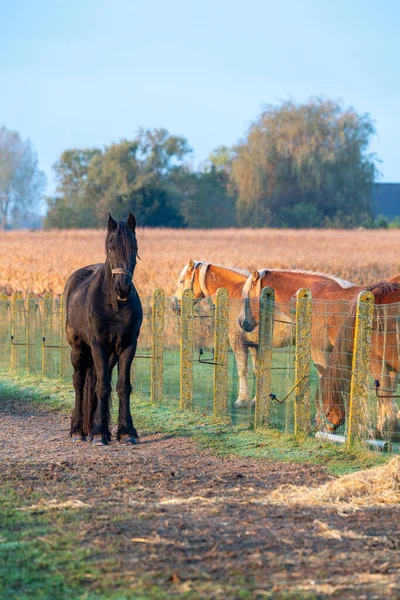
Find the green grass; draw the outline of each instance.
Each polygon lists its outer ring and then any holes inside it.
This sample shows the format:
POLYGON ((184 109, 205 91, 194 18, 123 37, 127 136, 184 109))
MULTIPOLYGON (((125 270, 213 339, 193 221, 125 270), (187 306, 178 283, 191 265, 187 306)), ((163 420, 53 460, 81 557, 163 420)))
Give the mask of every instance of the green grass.
MULTIPOLYGON (((27 600, 33 598, 40 600, 130 600, 165 600, 172 597, 194 600, 212 596, 216 585, 223 590, 222 596, 248 600, 259 597, 280 600, 315 600, 314 594, 295 591, 257 595, 251 582, 239 580, 233 576, 231 581, 217 584, 207 580, 194 582, 189 589, 169 582, 156 584, 145 572, 135 573, 133 579, 122 570, 121 577, 114 575, 122 569, 117 558, 122 555, 116 541, 105 551, 93 544, 78 542, 80 532, 89 521, 95 527, 104 525, 101 514, 109 514, 107 506, 92 508, 80 507, 54 511, 42 511, 38 509, 23 511, 18 509, 36 504, 42 498, 51 496, 51 489, 42 488, 38 491, 24 490, 23 496, 14 489, 11 482, 1 482, 0 487, 0 597, 15 600, 27 600)), ((200 413, 179 411, 175 406, 155 406, 137 396, 131 401, 135 423, 141 433, 162 432, 178 436, 189 436, 199 445, 219 455, 234 455, 267 460, 305 462, 325 465, 331 474, 339 474, 385 462, 388 456, 366 450, 350 453, 343 448, 321 443, 311 438, 301 442, 276 430, 255 432, 244 425, 233 427, 225 422, 200 413)), ((0 378, 0 397, 4 400, 16 400, 39 405, 55 411, 71 412, 73 397, 70 383, 25 376, 9 376, 2 374, 0 378)), ((121 505, 117 518, 123 520, 131 517, 121 505)))
MULTIPOLYGON (((141 432, 160 432, 174 435, 191 437, 199 444, 219 455, 233 454, 242 457, 250 457, 267 460, 286 461, 324 465, 330 474, 339 475, 384 463, 390 458, 390 454, 382 453, 362 447, 349 451, 344 446, 321 442, 312 437, 302 440, 297 439, 292 435, 287 435, 276 429, 267 429, 255 432, 248 424, 236 426, 198 411, 191 412, 181 411, 173 404, 154 405, 139 396, 132 398, 132 410, 136 427, 141 432)), ((9 377, 3 374, 0 378, 0 397, 12 399, 16 398, 50 407, 55 410, 71 411, 73 403, 73 394, 70 383, 53 380, 45 380, 25 375, 9 377)))
MULTIPOLYGON (((0 487, 0 597, 9 600, 112 600, 165 600, 175 597, 185 600, 199 600, 212 597, 216 587, 222 591, 221 598, 226 597, 248 600, 259 597, 254 592, 254 585, 240 576, 232 576, 231 581, 215 583, 206 579, 196 581, 185 586, 166 581, 164 585, 154 582, 152 574, 136 573, 132 576, 118 556, 122 553, 117 541, 100 550, 92 543, 84 544, 79 536, 81 529, 90 521, 93 527, 104 527, 104 521, 96 522, 97 515, 83 508, 53 511, 25 510, 39 499, 39 494, 27 492, 22 499, 9 485, 2 483, 0 487)), ((316 596, 304 593, 263 593, 261 597, 279 600, 315 600, 316 596)), ((131 517, 122 511, 112 523, 117 523, 131 517)), ((166 580, 166 574, 160 574, 166 580)))

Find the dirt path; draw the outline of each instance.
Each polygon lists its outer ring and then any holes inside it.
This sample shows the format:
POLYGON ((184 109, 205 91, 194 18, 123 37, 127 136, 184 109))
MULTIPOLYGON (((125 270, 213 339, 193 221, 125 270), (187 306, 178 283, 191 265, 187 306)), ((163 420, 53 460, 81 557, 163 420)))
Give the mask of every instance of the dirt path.
POLYGON ((266 499, 270 490, 283 483, 316 484, 328 479, 325 468, 236 458, 220 458, 201 450, 189 439, 143 434, 140 446, 128 448, 115 442, 105 448, 83 443, 75 445, 68 440, 68 417, 35 408, 23 402, 10 405, 0 401, 0 479, 7 480, 24 495, 36 490, 44 497, 43 506, 52 502, 61 506, 82 506, 89 516, 79 531, 79 543, 113 552, 116 571, 134 576, 144 572, 152 576, 154 582, 173 593, 193 591, 199 581, 212 583, 212 590, 205 598, 241 598, 238 592, 228 593, 224 586, 228 581, 240 586, 254 597, 295 598, 308 593, 310 598, 356 598, 363 599, 400 598, 400 509, 373 509, 346 514, 323 510, 290 509, 268 505, 266 499))

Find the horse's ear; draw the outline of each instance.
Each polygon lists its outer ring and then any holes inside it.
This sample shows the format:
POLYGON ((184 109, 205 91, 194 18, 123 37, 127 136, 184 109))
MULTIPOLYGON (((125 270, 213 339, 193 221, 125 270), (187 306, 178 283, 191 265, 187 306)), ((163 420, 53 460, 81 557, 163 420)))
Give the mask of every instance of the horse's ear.
POLYGON ((114 232, 117 227, 117 223, 112 217, 110 212, 109 214, 107 228, 108 232, 114 232))
POLYGON ((258 271, 257 270, 253 270, 252 273, 252 282, 255 283, 256 283, 259 278, 259 276, 260 276, 258 271))
POLYGON ((135 233, 136 225, 136 220, 135 216, 131 213, 130 212, 127 221, 128 224, 134 233, 135 233))
POLYGON ((188 269, 187 267, 188 272, 190 272, 194 270, 195 266, 195 264, 193 260, 191 258, 188 263, 188 269))

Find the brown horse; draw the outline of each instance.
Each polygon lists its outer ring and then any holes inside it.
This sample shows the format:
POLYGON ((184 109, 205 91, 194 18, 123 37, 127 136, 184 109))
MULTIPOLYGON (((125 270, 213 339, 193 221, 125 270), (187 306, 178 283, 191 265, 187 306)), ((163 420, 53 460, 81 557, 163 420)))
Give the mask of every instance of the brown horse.
MULTIPOLYGON (((400 307, 400 284, 383 282, 368 287, 367 290, 372 292, 375 298, 375 305, 372 332, 372 349, 370 365, 370 371, 376 380, 380 380, 383 372, 384 376, 383 385, 380 389, 379 408, 377 431, 379 436, 390 435, 400 432, 392 397, 395 392, 397 376, 400 372, 400 331, 399 327, 400 307)), ((320 384, 322 402, 327 419, 332 423, 334 429, 344 421, 345 415, 346 399, 349 395, 354 341, 355 315, 355 303, 352 303, 351 309, 348 315, 344 320, 337 336, 337 341, 329 358, 328 364, 321 377, 320 384)))
POLYGON ((219 288, 226 287, 230 299, 238 301, 230 304, 229 341, 235 356, 239 378, 239 391, 235 406, 239 407, 247 405, 249 400, 248 381, 248 357, 249 351, 255 368, 257 349, 257 331, 247 335, 238 325, 238 317, 241 307, 243 287, 250 273, 249 271, 225 267, 204 261, 197 261, 189 260, 188 264, 184 267, 179 277, 177 288, 174 295, 175 299, 180 299, 184 290, 191 289, 196 299, 214 296, 219 288))
MULTIPOLYGON (((290 301, 300 288, 306 288, 310 290, 313 298, 312 347, 312 354, 314 362, 318 365, 325 366, 328 355, 332 349, 336 339, 336 333, 341 322, 340 315, 342 311, 340 304, 342 300, 353 300, 364 287, 356 285, 348 281, 327 274, 298 270, 265 269, 258 271, 254 269, 243 287, 244 307, 239 316, 239 324, 245 332, 252 332, 259 322, 259 300, 262 289, 268 286, 275 290, 275 302, 279 304, 280 311, 286 314, 290 323, 292 319, 290 301)), ((291 335, 290 327, 287 327, 287 342, 289 342, 291 335)))
MULTIPOLYGON (((239 317, 239 323, 245 332, 251 332, 259 323, 259 297, 263 288, 269 286, 275 290, 275 301, 281 303, 280 310, 290 316, 290 306, 289 302, 298 289, 303 287, 310 290, 313 299, 312 338, 312 357, 320 377, 324 374, 331 353, 342 327, 343 323, 349 312, 348 301, 354 301, 360 292, 369 289, 365 286, 359 286, 333 276, 314 272, 291 270, 275 270, 253 271, 245 284, 243 293, 244 299, 244 307, 239 317)), ((393 377, 390 369, 386 366, 385 361, 381 360, 379 377, 382 382, 384 389, 391 389, 393 377)), ((338 411, 330 410, 324 413, 335 430, 344 421, 344 413, 340 408, 338 411)), ((392 421, 394 410, 390 403, 382 403, 382 412, 386 411, 385 420, 392 421)), ((377 368, 375 359, 374 373, 377 368)), ((381 284, 376 284, 373 288, 381 284)))

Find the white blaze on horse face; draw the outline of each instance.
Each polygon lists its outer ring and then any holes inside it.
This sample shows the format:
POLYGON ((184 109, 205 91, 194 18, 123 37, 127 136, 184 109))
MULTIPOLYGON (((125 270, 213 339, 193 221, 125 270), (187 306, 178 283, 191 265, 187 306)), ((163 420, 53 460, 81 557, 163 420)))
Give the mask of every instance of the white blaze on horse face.
POLYGON ((184 290, 189 289, 190 289, 191 285, 191 275, 188 274, 188 265, 186 265, 183 269, 179 277, 176 291, 174 293, 174 297, 180 299, 182 298, 182 294, 184 290))

